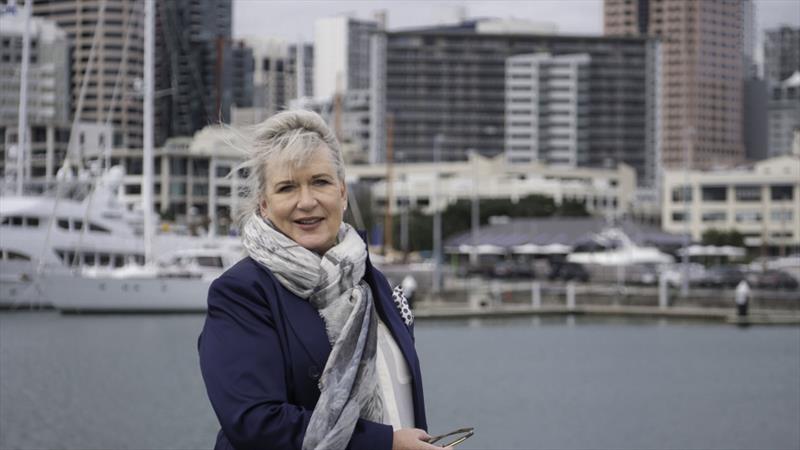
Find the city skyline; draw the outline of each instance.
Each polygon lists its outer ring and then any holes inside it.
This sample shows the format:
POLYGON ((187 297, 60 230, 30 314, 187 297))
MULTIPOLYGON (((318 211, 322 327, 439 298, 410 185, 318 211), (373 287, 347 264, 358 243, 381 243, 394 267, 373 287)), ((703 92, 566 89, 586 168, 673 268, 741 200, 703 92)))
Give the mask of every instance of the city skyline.
MULTIPOLYGON (((316 19, 341 14, 349 14, 362 19, 371 18, 373 13, 382 10, 388 11, 388 29, 392 30, 454 22, 462 7, 466 17, 491 17, 525 19, 540 22, 551 22, 557 25, 561 34, 580 34, 601 35, 603 31, 603 0, 545 0, 523 1, 514 0, 482 1, 456 1, 437 0, 422 2, 417 1, 381 0, 372 1, 352 0, 332 2, 316 0, 233 0, 233 37, 256 36, 280 37, 289 40, 313 41, 313 24, 316 19), (580 4, 580 14, 575 14, 576 4, 580 4)), ((759 47, 762 42, 764 30, 786 25, 795 27, 800 26, 800 4, 795 0, 755 0, 759 47)))

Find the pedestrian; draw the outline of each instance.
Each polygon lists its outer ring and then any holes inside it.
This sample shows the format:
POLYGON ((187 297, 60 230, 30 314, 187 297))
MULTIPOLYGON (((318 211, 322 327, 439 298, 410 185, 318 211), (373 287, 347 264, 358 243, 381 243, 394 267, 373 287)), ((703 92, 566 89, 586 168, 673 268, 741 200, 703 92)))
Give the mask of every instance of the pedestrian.
POLYGON ((365 240, 349 225, 342 221, 347 202, 344 165, 338 141, 319 115, 308 111, 288 111, 277 114, 258 126, 248 166, 248 197, 238 224, 247 256, 212 283, 208 293, 208 313, 198 344, 201 370, 209 398, 221 426, 215 449, 425 450, 439 448, 429 444, 419 363, 413 340, 413 319, 399 292, 392 290, 384 275, 370 263, 365 240))
POLYGON ((737 310, 737 314, 742 317, 748 315, 748 306, 750 294, 750 287, 747 281, 744 279, 739 282, 736 288, 735 293, 735 299, 737 310))

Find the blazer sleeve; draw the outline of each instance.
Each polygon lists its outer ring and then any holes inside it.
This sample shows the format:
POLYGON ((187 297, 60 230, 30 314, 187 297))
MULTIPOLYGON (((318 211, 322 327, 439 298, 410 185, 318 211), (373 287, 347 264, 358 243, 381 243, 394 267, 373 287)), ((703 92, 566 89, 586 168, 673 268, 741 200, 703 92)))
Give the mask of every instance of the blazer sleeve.
MULTIPOLYGON (((225 436, 236 449, 301 449, 304 436, 312 411, 289 402, 285 365, 281 342, 271 313, 252 282, 242 281, 224 275, 211 284, 208 297, 208 311, 204 328, 198 342, 201 370, 209 398, 225 436)), ((393 427, 360 419, 347 448, 351 450, 392 449, 393 427)))

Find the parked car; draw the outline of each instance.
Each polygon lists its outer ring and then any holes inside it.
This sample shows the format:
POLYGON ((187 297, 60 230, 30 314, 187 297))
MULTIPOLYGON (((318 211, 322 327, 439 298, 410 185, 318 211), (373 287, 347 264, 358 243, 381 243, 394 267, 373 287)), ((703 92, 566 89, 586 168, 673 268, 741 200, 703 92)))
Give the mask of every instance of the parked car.
POLYGON ((551 265, 551 270, 548 276, 548 280, 558 280, 569 281, 574 280, 582 282, 588 282, 590 278, 590 274, 582 264, 571 262, 556 262, 551 265))
POLYGON ((704 276, 694 281, 697 286, 706 287, 736 287, 737 284, 745 278, 745 274, 742 270, 735 266, 714 266, 706 270, 704 276))
POLYGON ((494 265, 492 273, 493 277, 498 278, 508 278, 531 279, 535 279, 535 271, 531 264, 517 261, 500 261, 494 265))
POLYGON ((768 270, 763 272, 753 272, 747 275, 747 279, 751 286, 760 289, 779 289, 794 290, 800 288, 800 284, 793 276, 786 272, 778 270, 768 270))
MULTIPOLYGON (((682 285, 683 267, 681 263, 676 263, 663 267, 660 271, 665 278, 668 285, 673 288, 677 288, 682 285)), ((692 262, 687 264, 688 277, 690 285, 699 285, 699 281, 706 276, 706 268, 701 264, 692 262)))

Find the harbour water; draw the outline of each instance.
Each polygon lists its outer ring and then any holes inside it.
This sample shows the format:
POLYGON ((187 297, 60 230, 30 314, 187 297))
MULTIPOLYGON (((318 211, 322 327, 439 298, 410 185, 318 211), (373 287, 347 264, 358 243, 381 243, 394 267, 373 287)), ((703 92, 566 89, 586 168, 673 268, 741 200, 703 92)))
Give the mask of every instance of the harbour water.
MULTIPOLYGON (((622 321, 563 318, 527 318, 498 320, 420 321, 416 328, 416 341, 422 364, 431 434, 466 426, 476 426, 476 435, 460 447, 466 449, 756 449, 800 449, 800 327, 760 327, 740 328, 729 325, 667 321, 622 321)), ((191 449, 212 447, 218 425, 206 398, 197 363, 196 338, 203 322, 203 315, 62 316, 54 312, 0 313, 0 449, 79 448, 191 449)))

